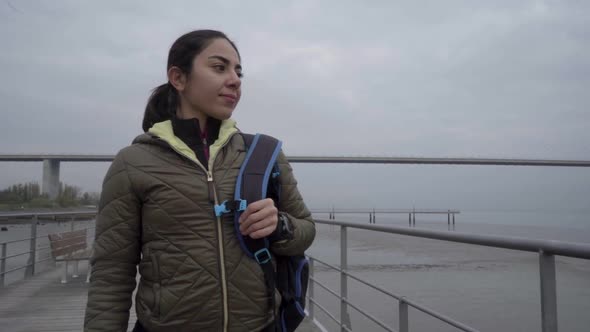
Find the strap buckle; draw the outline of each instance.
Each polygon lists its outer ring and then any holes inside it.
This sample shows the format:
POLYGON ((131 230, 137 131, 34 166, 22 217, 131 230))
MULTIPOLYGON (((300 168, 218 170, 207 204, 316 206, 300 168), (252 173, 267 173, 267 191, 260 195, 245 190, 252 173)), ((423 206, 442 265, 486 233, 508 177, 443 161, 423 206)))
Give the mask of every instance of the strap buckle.
POLYGON ((230 210, 228 210, 226 206, 227 200, 221 203, 222 204, 216 205, 214 207, 215 211, 215 215, 219 218, 222 214, 230 212, 230 210))
POLYGON ((271 255, 267 248, 263 248, 254 253, 254 257, 258 264, 262 265, 268 263, 271 259, 271 255))
POLYGON ((237 205, 237 211, 245 211, 248 205, 247 200, 242 200, 244 199, 235 201, 237 205))

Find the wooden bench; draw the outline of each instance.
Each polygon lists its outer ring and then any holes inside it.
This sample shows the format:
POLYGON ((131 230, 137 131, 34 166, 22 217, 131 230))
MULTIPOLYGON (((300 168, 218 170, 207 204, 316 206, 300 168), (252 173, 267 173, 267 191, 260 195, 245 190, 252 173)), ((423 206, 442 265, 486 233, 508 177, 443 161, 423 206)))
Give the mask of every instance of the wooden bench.
MULTIPOLYGON (((56 262, 64 262, 63 273, 61 283, 67 283, 67 275, 69 262, 75 262, 72 278, 78 277, 78 263, 82 260, 89 260, 91 255, 91 251, 88 247, 87 238, 87 229, 53 234, 48 234, 52 255, 56 262)), ((89 282, 90 270, 90 265, 89 265, 86 282, 89 282)))

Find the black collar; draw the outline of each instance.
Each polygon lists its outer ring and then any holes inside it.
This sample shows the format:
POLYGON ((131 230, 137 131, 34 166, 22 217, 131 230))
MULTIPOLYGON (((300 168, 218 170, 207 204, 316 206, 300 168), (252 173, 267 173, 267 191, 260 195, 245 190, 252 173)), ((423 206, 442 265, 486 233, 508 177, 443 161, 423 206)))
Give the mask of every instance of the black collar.
POLYGON ((221 121, 210 117, 207 121, 206 132, 206 136, 201 133, 199 120, 195 118, 187 119, 181 119, 175 116, 171 120, 174 134, 189 146, 192 148, 203 145, 203 138, 206 138, 207 145, 211 145, 218 139, 221 123, 221 121))

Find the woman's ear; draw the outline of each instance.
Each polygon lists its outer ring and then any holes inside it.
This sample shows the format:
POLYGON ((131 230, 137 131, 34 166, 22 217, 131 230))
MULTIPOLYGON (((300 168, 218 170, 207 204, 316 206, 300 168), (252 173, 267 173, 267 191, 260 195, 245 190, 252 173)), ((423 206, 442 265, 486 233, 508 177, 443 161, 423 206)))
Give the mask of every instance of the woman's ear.
POLYGON ((180 92, 184 91, 184 90, 186 86, 186 76, 182 71, 181 69, 175 66, 172 66, 168 71, 167 73, 168 79, 170 83, 174 88, 180 92))

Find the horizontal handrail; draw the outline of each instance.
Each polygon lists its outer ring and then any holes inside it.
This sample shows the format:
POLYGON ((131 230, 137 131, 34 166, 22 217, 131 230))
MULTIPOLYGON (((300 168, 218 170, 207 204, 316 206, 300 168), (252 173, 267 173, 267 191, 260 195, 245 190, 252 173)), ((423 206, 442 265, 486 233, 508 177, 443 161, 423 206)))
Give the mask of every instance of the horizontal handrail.
POLYGON ((341 299, 349 305, 349 306, 353 308, 366 317, 384 329, 390 332, 397 332, 386 325, 386 324, 374 316, 370 314, 364 310, 350 302, 347 298, 341 299))
MULTIPOLYGON (((2 257, 0 257, 0 261, 7 260, 11 258, 12 258, 28 254, 29 254, 33 251, 26 251, 28 252, 24 252, 17 254, 9 255, 2 257)), ((37 252, 45 250, 50 249, 50 247, 41 247, 43 248, 39 248, 35 251, 37 252)), ((38 260, 37 262, 39 262, 38 260)))
POLYGON ((417 303, 417 302, 405 298, 402 300, 410 306, 431 316, 436 318, 464 331, 469 332, 479 332, 479 331, 461 323, 449 317, 435 311, 417 303))
POLYGON ((36 263, 38 263, 50 260, 54 260, 54 258, 50 256, 50 257, 40 260, 36 261, 36 263))
POLYGON ((29 238, 20 239, 16 240, 12 240, 4 242, 1 242, 0 245, 4 244, 8 244, 20 242, 29 241, 35 238, 31 237, 29 238))
POLYGON ((397 300, 401 300, 402 296, 397 295, 385 290, 384 289, 377 286, 373 285, 350 273, 346 271, 343 271, 339 268, 322 261, 316 257, 310 256, 315 262, 318 262, 322 264, 331 268, 332 269, 345 274, 355 280, 384 294, 396 299, 397 300))
MULTIPOLYGON (((69 231, 63 231, 51 233, 44 234, 40 236, 37 236, 36 239, 45 238, 49 236, 49 235, 67 233, 72 232, 71 230, 69 231)), ((97 228, 94 226, 89 226, 91 227, 82 228, 73 230, 74 232, 78 231, 91 230, 97 228)))
POLYGON ((451 232, 439 231, 415 228, 407 228, 395 226, 385 225, 365 224, 321 219, 314 219, 315 223, 330 225, 369 230, 402 235, 434 239, 452 242, 470 244, 530 252, 543 252, 549 254, 586 259, 590 259, 590 244, 559 241, 555 240, 533 239, 518 237, 506 236, 484 235, 469 233, 451 232))
MULTIPOLYGON (((463 165, 492 165, 515 166, 555 166, 578 167, 590 167, 590 161, 584 160, 548 160, 526 159, 478 158, 442 158, 420 157, 362 157, 340 156, 286 156, 290 163, 351 163, 374 164, 440 164, 463 165)), ((114 159, 114 155, 54 154, 0 154, 0 161, 20 161, 25 162, 49 160, 55 160, 67 162, 109 162, 114 159)))
MULTIPOLYGON (((0 242, 0 245, 4 244, 8 244, 33 240, 33 239, 37 239, 46 238, 48 235, 53 234, 58 234, 70 232, 71 231, 65 231, 67 232, 51 233, 45 234, 45 235, 27 238, 15 240, 8 241, 4 242, 0 242)), ((96 228, 94 226, 92 227, 88 227, 80 229, 76 229, 75 231, 91 230, 96 228)), ((84 237, 82 234, 81 236, 75 237, 70 238, 65 240, 80 238, 78 237, 84 237)), ((64 241, 62 240, 56 240, 59 241, 64 241)), ((88 235, 85 236, 88 237, 88 235)))
POLYGON ((5 272, 0 272, 0 275, 5 275, 9 273, 23 269, 29 267, 33 265, 31 262, 30 264, 26 264, 26 265, 11 269, 12 270, 3 271, 5 272))
POLYGON ((81 211, 47 212, 30 212, 8 213, 0 213, 0 218, 24 218, 26 217, 31 218, 36 216, 40 217, 41 216, 79 216, 96 215, 98 211, 94 210, 79 210, 81 211))
POLYGON ((291 156, 287 159, 292 163, 339 163, 372 164, 426 164, 449 165, 488 165, 511 166, 550 166, 573 167, 590 167, 590 161, 586 160, 548 160, 526 159, 510 159, 488 158, 447 158, 401 157, 331 157, 309 156, 291 156))
POLYGON ((324 313, 336 323, 340 326, 343 324, 335 317, 324 307, 318 303, 315 299, 311 298, 309 300, 316 306, 321 309, 324 313))
MULTIPOLYGON (((341 273, 343 273, 349 277, 365 285, 378 291, 399 301, 403 300, 404 302, 418 310, 430 315, 448 324, 467 332, 478 332, 478 331, 436 311, 416 302, 408 299, 399 295, 394 294, 370 283, 346 271, 343 271, 339 268, 332 265, 312 256, 308 256, 315 261, 341 273)), ((311 276, 310 279, 321 287, 336 297, 341 298, 337 293, 313 278, 311 276)), ((382 325, 376 322, 375 323, 382 325)))
POLYGON ((327 286, 315 279, 316 278, 310 277, 310 280, 314 281, 314 282, 329 293, 338 298, 341 299, 341 296, 335 291, 331 289, 327 286))
POLYGON ((3 260, 16 257, 28 254, 29 254, 33 251, 29 251, 25 252, 22 252, 17 254, 9 255, 2 257, 0 257, 0 260, 3 260))

